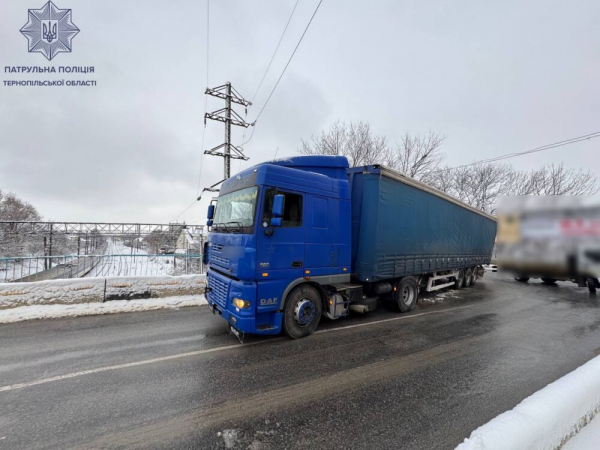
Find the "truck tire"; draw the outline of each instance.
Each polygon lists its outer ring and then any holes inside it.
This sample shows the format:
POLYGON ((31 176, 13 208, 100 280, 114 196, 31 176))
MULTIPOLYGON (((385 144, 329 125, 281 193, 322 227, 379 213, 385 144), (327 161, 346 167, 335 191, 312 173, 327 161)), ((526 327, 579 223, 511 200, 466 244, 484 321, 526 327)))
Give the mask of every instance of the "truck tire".
POLYGON ((473 267, 471 268, 472 274, 472 278, 470 284, 470 286, 474 286, 478 277, 477 271, 477 267, 473 267))
POLYGON ((594 294, 596 293, 596 280, 592 278, 588 278, 587 281, 587 285, 589 292, 589 293, 594 294))
POLYGON ((552 278, 541 278, 543 283, 547 285, 551 285, 556 284, 557 280, 552 278))
POLYGON ((285 333, 290 337, 294 339, 298 339, 312 334, 318 326, 322 313, 322 302, 320 294, 314 287, 305 284, 294 289, 287 299, 284 311, 283 326, 285 333))
POLYGON ((523 277, 515 277, 515 279, 516 281, 525 283, 529 281, 530 278, 528 277, 521 276, 523 277))
POLYGON ((472 269, 469 267, 467 268, 465 268, 464 273, 465 273, 464 278, 464 287, 467 287, 471 286, 473 277, 472 269))
POLYGON ((465 275, 464 269, 458 269, 458 274, 456 277, 455 284, 451 287, 454 289, 458 289, 462 288, 464 283, 465 275))
POLYGON ((391 303, 392 309, 402 312, 409 312, 413 310, 417 304, 419 288, 416 279, 413 277, 409 276, 401 279, 396 285, 396 291, 393 292, 391 303))

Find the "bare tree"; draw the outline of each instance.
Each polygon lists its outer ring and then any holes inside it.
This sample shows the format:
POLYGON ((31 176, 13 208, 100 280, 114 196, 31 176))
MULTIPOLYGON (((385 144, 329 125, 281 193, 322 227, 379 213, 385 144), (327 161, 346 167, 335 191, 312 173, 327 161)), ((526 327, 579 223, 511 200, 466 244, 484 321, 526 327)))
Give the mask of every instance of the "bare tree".
POLYGON ((388 152, 386 165, 399 171, 408 176, 424 181, 426 181, 433 171, 439 167, 446 156, 440 151, 445 137, 436 132, 430 132, 425 135, 411 135, 407 133, 402 137, 402 141, 393 149, 388 152))
POLYGON ((299 152, 305 155, 339 155, 347 157, 351 167, 380 163, 386 159, 388 151, 386 138, 382 136, 378 136, 374 135, 369 124, 361 121, 348 123, 337 121, 327 131, 323 131, 319 137, 314 136, 308 141, 302 140, 302 148, 299 152))
POLYGON ((491 214, 496 213, 496 202, 498 197, 504 195, 592 195, 598 191, 596 176, 589 172, 565 168, 563 164, 557 165, 546 165, 534 170, 528 171, 518 170, 509 165, 491 163, 457 168, 446 168, 432 172, 428 182, 438 189, 451 195, 475 207, 491 214))
POLYGON ((597 182, 597 178, 592 172, 565 168, 563 163, 556 165, 549 165, 543 166, 542 171, 543 175, 542 180, 542 189, 536 194, 545 195, 570 195, 583 196, 592 195, 598 192, 597 182))
POLYGON ((13 193, 4 193, 0 190, 0 220, 11 221, 37 221, 41 220, 41 216, 33 205, 27 202, 22 200, 13 193))
POLYGON ((445 156, 441 149, 445 137, 432 131, 424 135, 412 135, 406 133, 399 144, 392 148, 388 147, 386 137, 374 135, 369 124, 361 121, 348 123, 337 121, 327 130, 317 137, 313 136, 310 141, 302 141, 301 153, 307 155, 342 155, 347 157, 351 167, 373 164, 382 164, 433 186, 475 207, 492 214, 496 212, 496 199, 502 195, 591 195, 598 192, 597 178, 592 172, 565 168, 563 163, 547 165, 530 171, 518 170, 509 165, 493 163, 472 165, 455 168, 441 167, 445 156))
MULTIPOLYGON (((22 200, 13 193, 5 193, 0 190, 0 220, 5 221, 40 221, 42 218, 34 206, 27 202, 22 200)), ((17 256, 30 255, 39 252, 41 245, 39 239, 32 235, 26 235, 15 233, 8 233, 5 235, 0 234, 0 256, 17 256)))

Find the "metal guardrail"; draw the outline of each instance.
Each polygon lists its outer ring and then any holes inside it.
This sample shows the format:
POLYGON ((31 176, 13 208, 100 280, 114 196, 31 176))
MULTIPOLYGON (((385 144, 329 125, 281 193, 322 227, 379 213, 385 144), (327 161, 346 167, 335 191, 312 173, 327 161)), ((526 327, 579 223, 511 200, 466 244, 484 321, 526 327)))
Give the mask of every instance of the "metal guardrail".
POLYGON ((137 254, 104 254, 102 255, 79 255, 16 257, 0 257, 0 282, 27 282, 70 278, 124 276, 151 276, 197 274, 203 273, 202 254, 159 254, 155 255, 137 254))

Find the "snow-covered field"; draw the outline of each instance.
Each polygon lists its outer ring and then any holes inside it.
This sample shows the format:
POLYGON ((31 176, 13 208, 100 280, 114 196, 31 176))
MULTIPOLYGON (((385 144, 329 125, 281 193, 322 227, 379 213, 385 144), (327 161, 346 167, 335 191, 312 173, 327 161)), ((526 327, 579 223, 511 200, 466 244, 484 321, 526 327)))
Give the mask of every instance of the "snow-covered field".
POLYGON ((162 309, 176 309, 181 307, 196 306, 203 305, 207 303, 203 295, 186 295, 188 296, 167 297, 154 299, 110 301, 103 303, 91 303, 60 305, 34 305, 0 310, 0 324, 18 322, 27 320, 57 318, 84 316, 143 311, 162 309))
MULTIPOLYGON (((471 433, 470 437, 458 446, 456 450, 519 450, 523 449, 552 450, 560 448, 565 442, 571 447, 563 447, 574 449, 587 448, 578 446, 579 439, 583 443, 589 442, 599 436, 600 429, 599 418, 592 420, 600 410, 600 355, 580 367, 527 398, 514 408, 500 415, 471 433)), ((600 437, 595 443, 594 449, 600 448, 600 437)))
POLYGON ((100 262, 87 276, 88 277, 141 276, 170 275, 176 271, 174 255, 149 256, 146 250, 127 247, 109 239, 104 257, 100 262))

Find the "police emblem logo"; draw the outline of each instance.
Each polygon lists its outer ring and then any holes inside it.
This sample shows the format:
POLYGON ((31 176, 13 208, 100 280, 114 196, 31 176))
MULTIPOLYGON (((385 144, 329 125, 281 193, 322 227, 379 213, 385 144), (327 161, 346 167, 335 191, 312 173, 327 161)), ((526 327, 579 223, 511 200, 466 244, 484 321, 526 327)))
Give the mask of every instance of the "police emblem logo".
POLYGON ((20 31, 28 40, 28 51, 42 53, 48 60, 52 60, 58 53, 67 52, 71 52, 72 46, 72 39, 81 31, 72 23, 72 14, 70 9, 60 9, 49 0, 41 9, 28 9, 28 22, 20 31))

